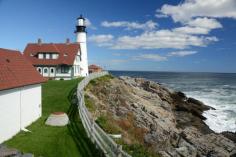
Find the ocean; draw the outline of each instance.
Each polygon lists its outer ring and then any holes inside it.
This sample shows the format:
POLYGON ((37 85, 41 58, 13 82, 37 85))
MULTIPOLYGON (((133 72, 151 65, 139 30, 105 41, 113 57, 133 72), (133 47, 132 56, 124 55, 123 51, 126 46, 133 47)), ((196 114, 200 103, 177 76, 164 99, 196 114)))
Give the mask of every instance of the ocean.
POLYGON ((217 110, 208 110, 202 114, 208 119, 204 122, 213 130, 219 133, 223 131, 229 131, 236 132, 236 73, 206 73, 184 72, 148 72, 126 71, 110 71, 111 74, 115 76, 121 76, 140 77, 160 83, 167 87, 175 90, 184 92, 188 97, 192 97, 199 100, 203 102, 207 105, 212 107, 217 110))

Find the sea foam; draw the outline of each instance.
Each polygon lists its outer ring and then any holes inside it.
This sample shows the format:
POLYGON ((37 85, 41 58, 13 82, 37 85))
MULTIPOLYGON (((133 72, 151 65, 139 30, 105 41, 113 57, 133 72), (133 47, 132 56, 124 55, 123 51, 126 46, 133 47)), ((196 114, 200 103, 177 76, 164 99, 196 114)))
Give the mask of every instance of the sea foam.
POLYGON ((212 89, 208 92, 201 92, 205 90, 203 90, 192 92, 187 92, 187 96, 195 98, 201 101, 205 104, 214 108, 216 109, 214 110, 209 110, 204 112, 203 114, 206 118, 205 123, 214 131, 218 133, 225 131, 229 131, 234 132, 236 131, 236 104, 235 99, 236 94, 235 92, 231 92, 231 94, 229 94, 230 92, 222 88, 215 88, 213 89, 212 89))

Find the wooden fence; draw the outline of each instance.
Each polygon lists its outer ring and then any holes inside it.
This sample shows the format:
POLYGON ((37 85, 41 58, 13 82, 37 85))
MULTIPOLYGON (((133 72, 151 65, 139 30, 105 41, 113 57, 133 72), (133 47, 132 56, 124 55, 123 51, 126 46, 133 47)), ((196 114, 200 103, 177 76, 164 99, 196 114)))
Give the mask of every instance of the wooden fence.
POLYGON ((91 80, 107 75, 108 75, 108 72, 104 71, 105 72, 93 73, 83 79, 78 85, 77 90, 78 104, 79 114, 82 122, 87 134, 91 141, 99 147, 99 149, 101 149, 106 157, 132 157, 124 151, 122 150, 122 146, 115 143, 113 139, 98 125, 96 123, 88 110, 85 105, 84 97, 84 93, 83 91, 84 89, 91 80))

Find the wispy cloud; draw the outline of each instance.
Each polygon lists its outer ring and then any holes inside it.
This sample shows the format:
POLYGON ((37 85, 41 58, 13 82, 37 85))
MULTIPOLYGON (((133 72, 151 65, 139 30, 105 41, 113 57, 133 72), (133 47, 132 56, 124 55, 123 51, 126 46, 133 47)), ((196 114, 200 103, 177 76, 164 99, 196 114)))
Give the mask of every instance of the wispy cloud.
POLYGON ((169 16, 167 15, 162 13, 160 9, 157 9, 156 12, 155 17, 158 18, 167 18, 169 16))
POLYGON ((157 27, 157 23, 153 22, 155 21, 150 20, 144 23, 133 22, 125 21, 118 21, 112 22, 104 21, 100 24, 104 27, 122 27, 126 29, 127 30, 141 29, 142 30, 152 30, 156 28, 157 27))
POLYGON ((96 30, 97 29, 87 17, 85 21, 86 23, 86 25, 88 28, 96 30))
POLYGON ((172 30, 162 30, 147 32, 145 32, 139 35, 135 36, 127 36, 129 35, 119 37, 117 38, 113 38, 112 39, 110 35, 94 35, 90 37, 90 41, 94 42, 100 46, 104 46, 113 49, 157 49, 164 48, 183 49, 188 48, 192 46, 204 47, 213 42, 219 41, 216 37, 212 36, 196 36, 199 34, 206 34, 204 32, 200 32, 200 30, 198 30, 198 34, 196 35, 192 34, 194 30, 180 29, 178 30, 176 29, 172 30), (100 44, 103 43, 102 45, 100 44))
POLYGON ((192 55, 197 53, 197 51, 177 51, 173 52, 168 53, 168 55, 166 56, 173 57, 173 56, 182 57, 192 55))
POLYGON ((109 61, 112 63, 116 63, 114 64, 121 63, 128 62, 128 60, 124 59, 113 59, 109 61))
POLYGON ((196 18, 188 21, 186 24, 192 27, 198 27, 202 28, 211 29, 221 28, 223 27, 220 22, 215 19, 213 19, 205 17, 200 17, 202 18, 198 17, 200 18, 196 18))
POLYGON ((105 47, 103 46, 107 47, 112 46, 112 42, 114 37, 112 36, 114 35, 108 34, 102 34, 98 35, 92 35, 88 37, 88 41, 96 43, 98 46, 101 46, 105 47))
POLYGON ((155 53, 141 53, 132 55, 128 55, 125 53, 113 53, 112 55, 117 57, 108 60, 99 60, 89 61, 92 62, 97 62, 95 63, 104 65, 105 64, 110 66, 111 65, 120 65, 132 62, 141 62, 145 61, 156 62, 161 62, 168 61, 168 58, 173 57, 183 57, 195 54, 198 53, 195 51, 175 51, 177 52, 172 52, 165 54, 167 55, 162 55, 155 53), (125 58, 123 57, 126 56, 125 58))
POLYGON ((222 26, 217 20, 204 17, 205 18, 197 18, 189 21, 183 24, 186 26, 175 28, 172 30, 180 33, 191 34, 202 34, 206 35, 209 34, 212 29, 222 28, 222 26))
POLYGON ((168 58, 164 56, 160 56, 159 54, 140 54, 136 56, 134 56, 133 55, 132 60, 144 60, 159 61, 166 61, 167 59, 168 58))
POLYGON ((160 12, 165 15, 171 16, 175 22, 176 21, 185 22, 190 20, 196 17, 202 17, 221 18, 232 18, 236 19, 236 1, 234 0, 186 0, 184 2, 176 6, 167 4, 163 6, 160 10, 157 11, 157 14, 160 14, 160 12))
POLYGON ((157 31, 145 32, 139 35, 135 36, 124 36, 118 37, 110 48, 115 49, 155 49, 166 48, 183 49, 188 48, 191 46, 197 46, 202 47, 207 46, 209 43, 214 42, 219 40, 215 37, 210 37, 198 36, 186 33, 179 32, 170 30, 159 30, 157 31))

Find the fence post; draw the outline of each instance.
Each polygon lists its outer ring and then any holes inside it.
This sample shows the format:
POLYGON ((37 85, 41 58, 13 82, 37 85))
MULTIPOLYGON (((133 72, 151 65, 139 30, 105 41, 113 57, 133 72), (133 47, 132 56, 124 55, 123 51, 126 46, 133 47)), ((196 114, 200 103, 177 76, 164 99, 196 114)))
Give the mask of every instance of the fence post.
POLYGON ((90 129, 90 135, 92 143, 95 143, 95 139, 93 138, 94 130, 94 121, 92 119, 91 124, 91 129, 90 127, 91 131, 90 129))
POLYGON ((122 150, 122 145, 117 145, 117 157, 122 157, 122 152, 121 154, 122 150))

